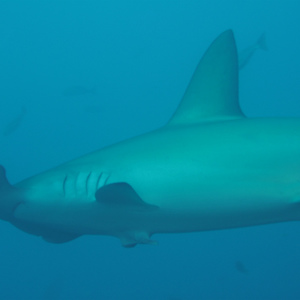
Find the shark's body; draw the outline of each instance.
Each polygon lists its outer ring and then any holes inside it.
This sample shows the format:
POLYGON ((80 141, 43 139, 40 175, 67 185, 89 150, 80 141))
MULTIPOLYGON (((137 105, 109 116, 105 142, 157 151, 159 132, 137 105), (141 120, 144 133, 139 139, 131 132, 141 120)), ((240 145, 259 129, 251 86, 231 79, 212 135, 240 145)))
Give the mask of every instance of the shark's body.
POLYGON ((232 32, 226 31, 216 39, 204 56, 196 70, 179 108, 166 126, 150 133, 116 144, 80 158, 11 186, 6 179, 4 169, 0 175, 0 217, 27 232, 42 236, 47 240, 53 242, 65 242, 85 234, 111 235, 120 238, 124 246, 132 246, 138 243, 154 243, 149 239, 153 233, 171 233, 221 229, 297 220, 300 219, 300 119, 248 119, 243 116, 238 104, 238 67, 236 50, 232 32))

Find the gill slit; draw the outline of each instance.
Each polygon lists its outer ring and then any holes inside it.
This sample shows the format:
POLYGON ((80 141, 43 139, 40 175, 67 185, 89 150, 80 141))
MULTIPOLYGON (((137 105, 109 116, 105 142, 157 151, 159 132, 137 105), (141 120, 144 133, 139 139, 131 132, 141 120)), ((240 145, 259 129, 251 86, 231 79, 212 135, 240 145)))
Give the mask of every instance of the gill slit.
POLYGON ((105 179, 103 186, 105 186, 106 185, 108 180, 110 176, 108 174, 107 177, 105 179))
POLYGON ((86 192, 86 195, 88 195, 88 185, 89 179, 92 173, 91 171, 87 176, 86 179, 86 184, 85 188, 86 192))
POLYGON ((96 186, 96 191, 97 191, 99 184, 100 181, 102 176, 103 172, 101 172, 98 177, 97 179, 96 186))
POLYGON ((63 193, 65 197, 66 195, 66 184, 68 176, 69 175, 66 175, 63 181, 63 193))

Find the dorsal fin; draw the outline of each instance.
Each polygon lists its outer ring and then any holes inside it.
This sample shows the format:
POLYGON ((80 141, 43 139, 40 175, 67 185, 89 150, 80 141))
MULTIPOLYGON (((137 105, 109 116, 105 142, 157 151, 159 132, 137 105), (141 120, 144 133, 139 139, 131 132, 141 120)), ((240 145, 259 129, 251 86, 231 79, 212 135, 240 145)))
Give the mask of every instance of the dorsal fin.
POLYGON ((232 30, 229 30, 224 32, 213 42, 204 55, 197 67, 194 73, 181 102, 178 108, 167 125, 180 125, 211 121, 226 120, 240 118, 244 117, 238 102, 238 59, 236 46, 232 30))

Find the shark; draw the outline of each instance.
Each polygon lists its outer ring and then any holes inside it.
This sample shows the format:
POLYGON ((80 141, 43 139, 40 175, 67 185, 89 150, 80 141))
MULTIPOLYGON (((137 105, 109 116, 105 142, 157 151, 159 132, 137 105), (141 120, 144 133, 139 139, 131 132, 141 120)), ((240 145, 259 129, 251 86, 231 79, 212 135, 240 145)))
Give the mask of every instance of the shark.
POLYGON ((0 218, 23 231, 40 237, 51 243, 64 243, 85 235, 99 235, 117 237, 124 247, 132 247, 138 244, 157 244, 151 237, 155 234, 181 233, 227 229, 281 222, 296 221, 300 219, 300 118, 247 118, 240 108, 238 96, 238 61, 236 45, 232 30, 226 30, 214 40, 200 61, 177 109, 165 126, 93 152, 12 185, 7 179, 4 167, 0 167, 0 218))

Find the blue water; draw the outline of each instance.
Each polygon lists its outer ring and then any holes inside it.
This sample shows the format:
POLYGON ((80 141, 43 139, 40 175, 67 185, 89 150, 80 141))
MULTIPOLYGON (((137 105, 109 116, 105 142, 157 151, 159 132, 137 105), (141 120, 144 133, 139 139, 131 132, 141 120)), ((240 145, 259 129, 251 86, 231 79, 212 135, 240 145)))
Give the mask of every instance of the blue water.
MULTIPOLYGON (((300 90, 299 79, 300 59, 299 22, 300 2, 296 0, 223 1, 219 0, 103 1, 32 1, 0 0, 0 131, 8 130, 0 136, 0 163, 5 166, 9 180, 13 183, 76 157, 129 137, 155 129, 166 123, 176 108, 202 54, 217 35, 226 29, 233 28, 239 51, 253 44, 262 33, 266 34, 269 52, 258 50, 240 74, 240 102, 246 116, 287 116, 300 117, 300 90), (65 97, 63 92, 72 87, 82 87, 95 91, 65 97), (23 106, 27 109, 25 115, 17 121, 23 106)), ((60 245, 50 244, 37 237, 23 233, 7 223, 0 221, 0 299, 59 299, 121 299, 167 300, 238 299, 300 299, 300 223, 280 224, 241 229, 178 235, 156 235, 159 246, 138 246, 132 249, 123 249, 117 239, 101 236, 80 238, 72 242, 60 245)))

